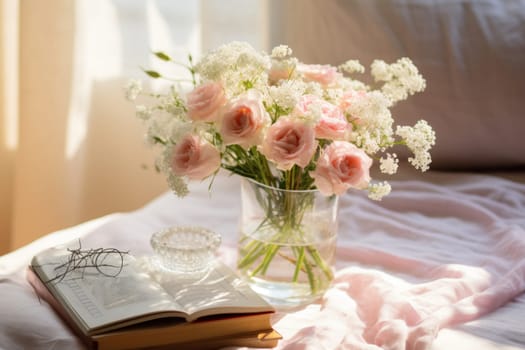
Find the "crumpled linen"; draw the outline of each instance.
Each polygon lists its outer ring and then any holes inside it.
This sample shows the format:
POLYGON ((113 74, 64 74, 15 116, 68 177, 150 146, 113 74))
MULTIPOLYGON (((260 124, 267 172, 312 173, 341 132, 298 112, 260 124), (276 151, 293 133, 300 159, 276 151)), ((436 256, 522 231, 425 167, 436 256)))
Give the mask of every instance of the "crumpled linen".
MULTIPOLYGON (((300 309, 280 311, 275 315, 274 327, 284 336, 277 349, 295 350, 344 349, 423 349, 436 350, 461 349, 494 350, 505 344, 505 349, 525 349, 525 299, 522 293, 525 287, 525 185, 490 176, 467 174, 427 173, 422 181, 412 180, 392 181, 393 192, 379 203, 366 198, 366 194, 351 192, 342 196, 340 202, 336 276, 333 285, 317 302, 300 309), (451 327, 466 323, 464 332, 452 333, 451 327)), ((237 215, 239 211, 238 178, 222 176, 216 177, 212 193, 208 192, 207 183, 192 185, 190 195, 181 200, 168 192, 135 212, 115 214, 49 235, 0 259, 0 349, 81 349, 81 344, 45 303, 40 303, 25 281, 23 272, 33 255, 45 248, 81 238, 83 247, 117 247, 136 255, 150 254, 149 239, 154 231, 170 225, 199 224, 220 232, 224 236, 219 258, 234 267, 236 257, 237 215)))
MULTIPOLYGON (((468 180, 441 186, 416 181, 396 182, 394 192, 382 203, 367 202, 366 198, 351 196, 344 197, 340 213, 341 223, 337 273, 333 286, 323 297, 317 310, 310 314, 299 330, 288 333, 290 337, 281 343, 281 349, 360 349, 424 350, 433 348, 433 343, 440 329, 474 320, 489 313, 525 291, 525 186, 499 179, 470 176, 468 180)), ((285 317, 278 322, 285 329, 292 328, 285 317)))

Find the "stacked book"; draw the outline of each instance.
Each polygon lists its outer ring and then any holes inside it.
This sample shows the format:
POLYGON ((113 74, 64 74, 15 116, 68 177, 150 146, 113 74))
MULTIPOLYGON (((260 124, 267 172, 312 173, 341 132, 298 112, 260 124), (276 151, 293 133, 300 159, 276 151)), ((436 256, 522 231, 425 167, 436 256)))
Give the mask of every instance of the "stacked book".
POLYGON ((144 262, 129 255, 113 257, 107 256, 93 264, 71 266, 67 251, 54 249, 35 256, 28 269, 27 279, 41 298, 48 302, 90 349, 119 349, 162 348, 175 347, 185 349, 214 349, 227 346, 240 346, 266 348, 275 347, 281 337, 272 327, 271 318, 275 310, 244 283, 225 265, 217 263, 210 269, 201 273, 183 275, 160 271, 153 273, 144 267, 144 262), (108 276, 103 269, 119 267, 118 274, 108 276))

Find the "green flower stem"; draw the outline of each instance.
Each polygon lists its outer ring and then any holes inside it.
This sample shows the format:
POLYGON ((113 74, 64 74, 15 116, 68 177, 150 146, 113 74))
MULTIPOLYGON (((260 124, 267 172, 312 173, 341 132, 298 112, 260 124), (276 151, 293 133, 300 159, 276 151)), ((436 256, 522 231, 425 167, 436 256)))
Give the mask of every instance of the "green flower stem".
POLYGON ((264 244, 260 242, 254 241, 252 241, 248 243, 248 246, 250 247, 246 247, 248 251, 241 261, 238 264, 238 268, 242 268, 246 267, 250 265, 261 256, 265 254, 264 244))
POLYGON ((262 179, 262 183, 263 183, 269 186, 274 186, 273 182, 274 178, 265 157, 259 152, 255 150, 252 152, 252 156, 254 157, 259 168, 259 174, 261 175, 262 179))
POLYGON ((319 266, 328 279, 331 280, 333 277, 333 273, 331 269, 322 258, 319 254, 318 250, 316 249, 312 246, 307 246, 308 251, 314 260, 317 266, 319 266))
POLYGON ((292 280, 293 282, 297 282, 298 280, 299 274, 302 268, 305 256, 304 251, 304 247, 296 248, 297 252, 297 260, 295 263, 295 267, 294 274, 292 280))
MULTIPOLYGON (((318 290, 317 282, 313 269, 319 267, 328 280, 333 279, 333 272, 320 255, 318 250, 313 246, 302 246, 293 248, 296 258, 290 257, 283 254, 279 253, 280 256, 295 265, 294 273, 292 277, 292 282, 297 282, 301 271, 305 272, 307 276, 311 291, 314 293, 318 290), (305 253, 305 248, 310 257, 310 260, 305 253)), ((244 248, 248 251, 238 264, 239 268, 246 268, 251 265, 259 258, 264 255, 263 261, 251 272, 251 276, 255 276, 259 274, 263 276, 266 272, 281 246, 277 244, 268 244, 263 242, 251 241, 244 248)))
POLYGON ((304 263, 305 269, 307 274, 310 287, 310 289, 314 295, 317 291, 317 288, 315 276, 312 270, 312 268, 310 264, 306 261, 304 263))
POLYGON ((266 272, 269 266, 275 255, 280 248, 280 246, 278 245, 272 245, 274 244, 268 246, 267 249, 266 254, 260 265, 253 271, 251 275, 254 276, 256 275, 260 272, 261 275, 265 275, 266 272))

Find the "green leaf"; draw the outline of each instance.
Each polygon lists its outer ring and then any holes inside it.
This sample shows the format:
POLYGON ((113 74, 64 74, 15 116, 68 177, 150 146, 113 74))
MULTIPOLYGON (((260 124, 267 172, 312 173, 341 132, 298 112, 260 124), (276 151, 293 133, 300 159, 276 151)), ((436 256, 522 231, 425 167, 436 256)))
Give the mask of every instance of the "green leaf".
POLYGON ((165 145, 167 144, 166 140, 163 139, 157 136, 153 136, 153 139, 155 143, 159 143, 165 145))
POLYGON ((242 84, 246 91, 247 90, 248 90, 254 87, 253 82, 248 80, 244 80, 243 82, 242 80, 242 84))
POLYGON ((161 77, 161 74, 155 71, 151 70, 144 70, 145 73, 149 76, 156 79, 161 77))
POLYGON ((171 61, 171 57, 164 53, 163 52, 157 51, 158 52, 154 52, 154 55, 158 58, 165 61, 171 61))

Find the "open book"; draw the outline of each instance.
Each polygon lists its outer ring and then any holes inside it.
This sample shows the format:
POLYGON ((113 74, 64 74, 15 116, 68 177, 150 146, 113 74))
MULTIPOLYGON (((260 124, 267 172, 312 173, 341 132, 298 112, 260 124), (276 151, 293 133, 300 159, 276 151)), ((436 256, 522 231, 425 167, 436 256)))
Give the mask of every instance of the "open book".
MULTIPOLYGON (((75 269, 62 276, 69 253, 64 250, 52 249, 33 257, 27 277, 39 295, 53 306, 79 334, 97 344, 97 348, 126 348, 125 344, 133 344, 134 347, 189 343, 206 339, 249 338, 262 339, 260 333, 269 334, 271 339, 277 339, 271 325, 271 316, 274 311, 273 307, 256 294, 225 265, 218 263, 210 270, 201 274, 183 275, 144 268, 144 261, 124 254, 123 268, 116 277, 107 277, 95 268, 75 269)), ((120 256, 106 256, 103 266, 121 266, 120 256)))

